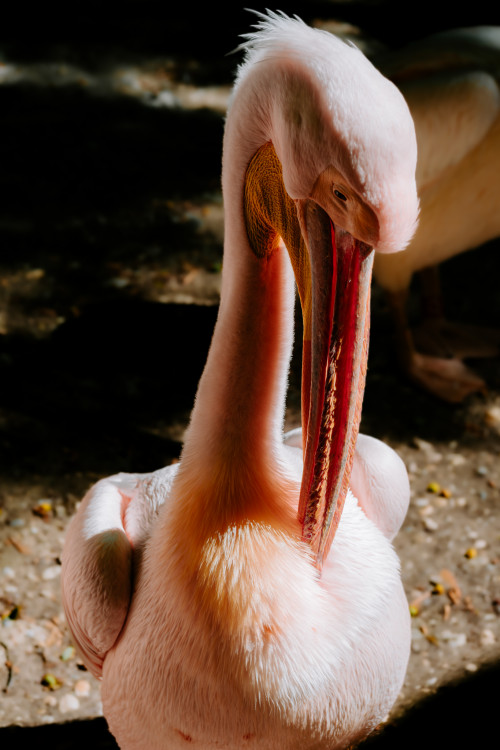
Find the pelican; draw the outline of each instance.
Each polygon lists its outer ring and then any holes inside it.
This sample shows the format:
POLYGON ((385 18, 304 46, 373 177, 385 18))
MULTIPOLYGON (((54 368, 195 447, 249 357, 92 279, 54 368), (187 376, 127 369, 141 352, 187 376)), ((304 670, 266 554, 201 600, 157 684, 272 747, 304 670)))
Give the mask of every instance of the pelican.
POLYGON ((401 689, 409 654, 409 613, 392 540, 404 519, 409 499, 408 478, 402 461, 386 444, 358 433, 367 357, 369 289, 374 248, 388 252, 406 245, 414 230, 419 208, 415 180, 416 142, 412 120, 402 94, 352 45, 277 12, 259 16, 254 31, 245 35, 246 58, 239 68, 224 132, 222 182, 225 207, 224 262, 220 309, 179 463, 148 474, 121 473, 99 481, 84 498, 69 527, 63 551, 62 590, 67 622, 90 671, 102 680, 103 711, 112 732, 123 750, 175 750, 188 747, 272 750, 342 748, 365 737, 385 718, 401 689), (300 293, 304 323, 302 395, 302 428, 283 435, 287 375, 293 338, 294 276, 300 293))
POLYGON ((401 50, 384 54, 374 61, 381 71, 398 85, 406 99, 414 120, 418 146, 417 183, 420 200, 420 218, 416 233, 404 253, 376 257, 373 276, 387 294, 399 334, 398 347, 402 365, 413 380, 437 396, 451 402, 461 402, 468 394, 485 388, 485 382, 463 363, 464 358, 496 355, 499 351, 500 332, 455 324, 445 318, 438 276, 438 265, 449 258, 500 236, 500 27, 474 27, 443 32, 413 43, 401 50), (421 272, 424 292, 423 323, 419 330, 410 331, 407 313, 407 295, 414 272, 421 272))

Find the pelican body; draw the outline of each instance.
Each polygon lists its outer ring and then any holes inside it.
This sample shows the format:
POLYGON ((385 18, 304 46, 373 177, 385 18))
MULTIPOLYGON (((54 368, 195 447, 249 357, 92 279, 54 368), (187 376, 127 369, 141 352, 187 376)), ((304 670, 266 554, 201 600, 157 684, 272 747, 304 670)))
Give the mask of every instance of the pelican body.
POLYGON ((488 26, 452 30, 433 35, 399 50, 381 55, 374 61, 378 68, 399 86, 406 99, 414 120, 418 145, 417 184, 420 200, 419 224, 414 236, 404 253, 377 256, 374 267, 374 277, 391 299, 400 335, 399 345, 404 367, 419 384, 445 400, 460 401, 470 393, 484 388, 484 382, 461 362, 462 358, 495 355, 500 351, 500 333, 465 326, 461 329, 445 320, 436 274, 431 272, 442 262, 463 252, 478 247, 500 235, 500 48, 500 27, 488 26), (425 270, 424 324, 417 334, 410 333, 406 310, 407 295, 413 275, 425 270))
POLYGON ((175 750, 186 747, 271 750, 341 748, 362 739, 384 719, 401 688, 410 651, 409 612, 400 577, 399 562, 391 543, 405 516, 409 497, 408 478, 400 458, 383 443, 358 433, 367 356, 369 289, 374 248, 389 252, 406 244, 414 231, 418 210, 415 180, 416 145, 413 124, 403 97, 356 48, 283 14, 260 15, 256 31, 247 35, 245 60, 239 70, 225 128, 222 181, 226 216, 221 306, 179 463, 148 474, 119 474, 99 481, 86 495, 68 529, 63 555, 62 590, 68 625, 88 667, 102 682, 103 709, 110 728, 123 750, 175 750), (283 435, 285 397, 293 334, 294 279, 299 290, 304 321, 302 397, 302 428, 283 435))

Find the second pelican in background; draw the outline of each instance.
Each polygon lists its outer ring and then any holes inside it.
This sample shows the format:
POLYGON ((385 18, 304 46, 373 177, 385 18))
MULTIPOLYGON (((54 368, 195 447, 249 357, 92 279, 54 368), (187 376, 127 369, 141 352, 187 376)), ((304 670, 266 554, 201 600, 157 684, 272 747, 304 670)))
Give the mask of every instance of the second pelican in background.
MULTIPOLYGON (((414 381, 442 399, 457 403, 470 393, 485 388, 484 382, 463 363, 463 358, 490 356, 500 353, 500 331, 455 324, 445 319, 440 293, 438 265, 447 259, 478 246, 500 235, 500 27, 478 27, 444 32, 413 43, 405 48, 373 57, 375 65, 396 84, 405 96, 414 120, 418 146, 417 183, 421 207, 418 230, 404 253, 377 256, 374 267, 374 277, 388 295, 397 329, 400 360, 404 369, 414 381), (407 300, 412 275, 420 270, 424 289, 423 325, 411 332, 408 321, 407 300)), ((468 279, 463 288, 468 291, 473 286, 468 279)), ((476 287, 480 291, 480 277, 476 287)))

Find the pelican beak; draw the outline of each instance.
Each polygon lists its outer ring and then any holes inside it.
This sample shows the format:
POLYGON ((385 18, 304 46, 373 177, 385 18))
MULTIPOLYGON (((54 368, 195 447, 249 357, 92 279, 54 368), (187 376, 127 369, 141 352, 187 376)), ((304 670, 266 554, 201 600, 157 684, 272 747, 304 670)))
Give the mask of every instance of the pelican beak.
POLYGON ((359 426, 366 370, 368 347, 370 284, 374 252, 370 247, 334 225, 326 212, 310 198, 297 206, 302 232, 308 249, 309 261, 307 271, 296 276, 303 309, 304 329, 302 372, 302 417, 304 441, 304 465, 299 504, 299 519, 302 524, 303 539, 310 545, 318 568, 322 568, 337 528, 347 492, 359 426))

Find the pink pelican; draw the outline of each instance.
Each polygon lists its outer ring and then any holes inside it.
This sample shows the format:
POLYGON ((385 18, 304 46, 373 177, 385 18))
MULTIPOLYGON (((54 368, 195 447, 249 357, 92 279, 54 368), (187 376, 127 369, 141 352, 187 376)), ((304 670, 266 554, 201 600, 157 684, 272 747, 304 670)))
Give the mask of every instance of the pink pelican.
POLYGON ((179 463, 145 475, 122 473, 99 481, 86 495, 68 529, 63 556, 62 591, 69 627, 89 669, 102 680, 103 709, 111 731, 125 750, 252 748, 273 750, 339 748, 363 738, 386 717, 401 688, 410 649, 409 611, 400 577, 399 562, 391 543, 405 516, 409 495, 407 474, 399 457, 381 442, 358 434, 367 352, 369 288, 374 247, 386 252, 406 245, 414 230, 418 209, 415 179, 416 143, 412 120, 402 94, 353 46, 282 14, 260 15, 255 32, 247 35, 246 58, 239 70, 225 128, 222 178, 226 215, 223 279, 220 310, 179 463), (283 436, 285 396, 293 333, 294 275, 300 292, 304 322, 302 403, 305 447, 299 430, 283 436))
POLYGON ((447 259, 500 236, 500 27, 474 27, 443 32, 416 42, 396 52, 387 53, 376 61, 377 67, 399 86, 406 99, 414 120, 418 146, 417 183, 420 200, 420 218, 416 233, 404 253, 376 257, 373 276, 388 295, 399 335, 398 349, 403 367, 413 380, 439 397, 452 402, 462 401, 469 393, 484 389, 485 382, 461 361, 468 357, 492 356, 500 351, 500 331, 455 324, 445 318, 440 292, 437 266, 447 259), (419 330, 410 331, 407 314, 407 297, 413 273, 421 271, 424 288, 424 320, 419 330))

